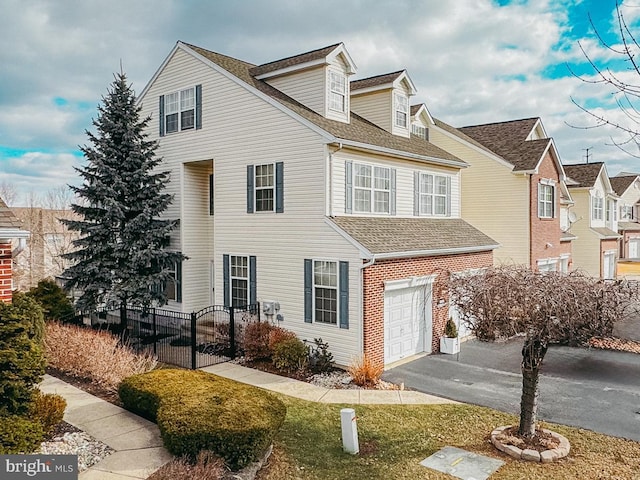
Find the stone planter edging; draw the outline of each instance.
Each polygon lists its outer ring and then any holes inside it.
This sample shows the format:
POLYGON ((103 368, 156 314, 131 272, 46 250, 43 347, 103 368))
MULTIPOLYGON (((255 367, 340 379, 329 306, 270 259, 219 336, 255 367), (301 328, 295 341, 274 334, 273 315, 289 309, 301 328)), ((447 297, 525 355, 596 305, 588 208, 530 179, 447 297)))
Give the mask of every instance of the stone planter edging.
POLYGON ((567 456, 570 451, 570 445, 567 438, 555 432, 543 428, 542 431, 549 434, 560 443, 558 447, 540 452, 535 450, 527 449, 523 450, 515 446, 504 444, 496 438, 512 425, 498 427, 491 432, 491 442, 497 449, 510 456, 517 459, 545 463, 551 463, 567 456))

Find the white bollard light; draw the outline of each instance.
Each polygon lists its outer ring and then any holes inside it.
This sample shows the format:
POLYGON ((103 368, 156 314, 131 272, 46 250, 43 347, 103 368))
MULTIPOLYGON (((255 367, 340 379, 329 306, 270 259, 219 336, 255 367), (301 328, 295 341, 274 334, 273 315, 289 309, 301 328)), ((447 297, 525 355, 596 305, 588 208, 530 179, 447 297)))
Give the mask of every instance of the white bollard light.
POLYGON ((341 424, 342 432, 343 450, 348 453, 353 454, 359 453, 359 446, 355 410, 351 408, 341 409, 341 424))

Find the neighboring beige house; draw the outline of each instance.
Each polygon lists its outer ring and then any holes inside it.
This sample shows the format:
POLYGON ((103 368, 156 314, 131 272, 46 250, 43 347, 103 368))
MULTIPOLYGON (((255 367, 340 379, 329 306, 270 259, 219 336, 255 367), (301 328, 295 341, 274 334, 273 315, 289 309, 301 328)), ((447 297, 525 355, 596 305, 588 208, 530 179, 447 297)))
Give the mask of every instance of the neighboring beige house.
POLYGON ((527 265, 536 271, 570 271, 573 234, 569 233, 568 209, 573 203, 566 184, 564 171, 552 138, 547 137, 540 118, 534 118, 455 128, 431 116, 425 105, 414 105, 412 109, 413 131, 438 146, 454 154, 471 165, 461 172, 462 218, 500 242, 500 248, 494 251, 494 263, 499 264, 512 264, 527 265))
POLYGON ((168 308, 188 312, 213 304, 239 305, 261 301, 264 318, 295 332, 302 339, 324 338, 339 365, 348 365, 356 355, 367 354, 375 363, 386 365, 413 355, 438 351, 448 314, 446 291, 437 288, 442 272, 461 272, 491 265, 497 242, 460 218, 460 172, 468 163, 411 132, 410 99, 416 89, 405 70, 351 82, 357 67, 342 43, 268 63, 255 65, 179 41, 139 96, 143 117, 151 115, 148 134, 160 143, 158 154, 172 177, 166 191, 176 196, 165 215, 181 220, 170 244, 189 258, 175 269, 176 288, 168 308))
POLYGON ((610 182, 613 189, 619 197, 618 204, 619 208, 618 231, 622 236, 620 243, 619 256, 620 260, 633 260, 640 261, 640 225, 639 221, 640 197, 640 176, 636 174, 628 175, 619 175, 610 178, 610 182))
POLYGON ((575 203, 573 208, 574 216, 571 230, 577 237, 573 243, 574 268, 582 270, 594 276, 606 279, 611 279, 616 277, 618 255, 618 243, 621 236, 618 232, 617 206, 618 196, 613 189, 607 173, 605 164, 601 162, 593 163, 571 164, 564 165, 565 173, 574 183, 569 184, 570 191, 575 203))
POLYGON ((12 210, 31 234, 23 253, 17 258, 14 273, 14 287, 20 290, 25 291, 36 285, 40 280, 48 278, 54 279, 60 276, 64 270, 70 266, 69 260, 65 260, 62 255, 74 250, 73 241, 79 237, 78 232, 71 231, 58 219, 77 219, 76 215, 70 210, 50 209, 35 207, 19 207, 12 210))
POLYGON ((11 302, 13 288, 13 267, 14 259, 23 249, 29 236, 29 232, 23 229, 22 223, 0 197, 0 302, 11 302), (17 241, 17 245, 14 249, 13 242, 17 241))

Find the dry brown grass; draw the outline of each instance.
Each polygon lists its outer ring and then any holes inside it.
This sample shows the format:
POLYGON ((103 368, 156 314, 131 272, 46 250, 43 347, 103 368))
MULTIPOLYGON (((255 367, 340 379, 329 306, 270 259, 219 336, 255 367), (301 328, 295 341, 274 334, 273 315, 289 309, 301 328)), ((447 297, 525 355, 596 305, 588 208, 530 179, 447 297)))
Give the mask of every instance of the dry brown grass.
POLYGON ((203 451, 199 455, 194 465, 185 458, 176 458, 166 464, 149 477, 148 480, 178 480, 182 479, 195 480, 222 480, 226 471, 223 461, 218 457, 207 451, 203 451))
POLYGON ((91 379, 95 383, 111 391, 115 391, 122 380, 128 376, 149 371, 156 367, 157 361, 154 357, 144 354, 138 354, 121 345, 118 338, 105 331, 97 331, 70 325, 65 325, 55 322, 51 322, 46 325, 45 347, 48 364, 52 367, 73 376, 91 379))
POLYGON ((353 360, 347 370, 356 385, 370 388, 375 386, 379 383, 383 370, 383 366, 375 364, 371 361, 367 355, 362 355, 353 360))

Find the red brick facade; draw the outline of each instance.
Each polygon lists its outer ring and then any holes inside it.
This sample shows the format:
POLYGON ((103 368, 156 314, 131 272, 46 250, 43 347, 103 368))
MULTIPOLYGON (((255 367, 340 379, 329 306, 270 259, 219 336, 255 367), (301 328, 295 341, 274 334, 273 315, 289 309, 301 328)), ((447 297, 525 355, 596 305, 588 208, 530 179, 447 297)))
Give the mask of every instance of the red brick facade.
MULTIPOLYGON (((616 250, 616 256, 618 255, 619 245, 617 239, 612 239, 610 240, 600 240, 600 277, 604 279, 604 253, 607 251, 616 250)), ((615 267, 614 270, 615 273, 615 267)))
MULTIPOLYGON (((470 269, 486 267, 493 265, 493 251, 486 252, 432 257, 423 257, 378 261, 363 270, 363 299, 364 353, 373 361, 379 365, 384 363, 384 340, 385 334, 384 311, 384 282, 448 272, 458 272, 470 269)), ((438 278, 433 288, 432 307, 433 334, 431 339, 433 352, 439 351, 439 339, 444 333, 445 324, 448 317, 448 298, 446 292, 439 289, 438 278), (444 306, 437 306, 439 299, 445 300, 444 306)))
POLYGON ((537 270, 537 261, 550 258, 557 258, 562 254, 571 254, 571 242, 561 242, 560 213, 560 188, 558 168, 550 153, 547 153, 539 166, 538 173, 531 176, 530 187, 530 266, 533 270, 537 270), (539 218, 538 213, 538 186, 542 179, 555 181, 555 189, 554 218, 539 218))
POLYGON ((0 243, 0 301, 5 302, 11 302, 12 292, 12 247, 11 243, 0 243))
POLYGON ((640 238, 640 231, 635 230, 623 231, 623 237, 620 241, 620 250, 618 253, 620 259, 626 259, 630 258, 629 255, 629 241, 632 239, 636 239, 640 238))

